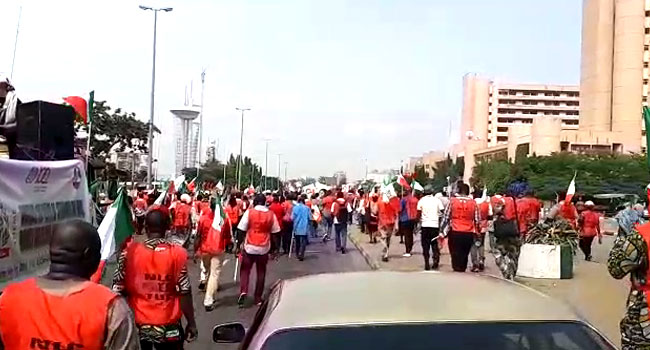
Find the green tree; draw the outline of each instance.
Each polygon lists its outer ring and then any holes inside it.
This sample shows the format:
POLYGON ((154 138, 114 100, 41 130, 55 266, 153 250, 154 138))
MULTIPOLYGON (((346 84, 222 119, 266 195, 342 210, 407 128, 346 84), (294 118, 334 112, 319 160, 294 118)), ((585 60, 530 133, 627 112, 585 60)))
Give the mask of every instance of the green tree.
MULTIPOLYGON (((93 112, 91 117, 92 123, 90 149, 92 158, 105 159, 111 150, 121 152, 128 148, 132 150, 147 153, 148 149, 148 131, 149 125, 137 119, 135 113, 126 112, 119 108, 113 110, 105 101, 95 101, 93 107, 93 112)), ((87 125, 77 124, 76 131, 83 130, 87 131, 87 125)), ((160 133, 158 129, 154 127, 154 131, 160 133)))
POLYGON ((498 191, 504 191, 512 181, 527 181, 540 198, 549 200, 555 199, 557 194, 566 190, 575 173, 577 194, 591 195, 601 193, 623 193, 636 194, 645 199, 645 188, 650 178, 647 167, 645 155, 632 154, 628 155, 614 154, 608 154, 588 155, 563 152, 547 156, 535 156, 519 159, 515 164, 502 160, 493 160, 479 163, 473 170, 472 181, 475 186, 486 186, 491 193, 498 191))
POLYGON ((423 165, 416 165, 414 171, 412 175, 414 180, 421 184, 423 186, 427 185, 430 181, 431 180, 423 165))

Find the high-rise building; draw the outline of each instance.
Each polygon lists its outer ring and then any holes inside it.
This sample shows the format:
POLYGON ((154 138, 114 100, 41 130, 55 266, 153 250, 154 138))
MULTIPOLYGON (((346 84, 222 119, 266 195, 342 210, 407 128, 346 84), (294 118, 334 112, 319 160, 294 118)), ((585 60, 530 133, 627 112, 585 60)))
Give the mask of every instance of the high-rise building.
POLYGON ((191 109, 179 109, 170 111, 176 117, 175 122, 175 175, 181 175, 183 168, 195 167, 197 156, 196 152, 198 147, 198 123, 194 123, 193 121, 199 114, 199 112, 191 109))
POLYGON ((517 124, 532 124, 535 119, 557 116, 562 120, 562 130, 577 130, 579 122, 579 87, 575 85, 517 84, 501 83, 472 74, 466 74, 463 80, 463 106, 461 124, 461 140, 474 140, 483 147, 490 147, 508 143, 508 129, 517 124))
POLYGON ((581 78, 581 97, 580 120, 581 128, 592 135, 576 135, 577 139, 598 136, 602 139, 606 137, 615 143, 617 151, 628 152, 639 152, 642 148, 642 121, 641 117, 642 105, 648 104, 648 63, 650 59, 650 0, 583 0, 581 78))

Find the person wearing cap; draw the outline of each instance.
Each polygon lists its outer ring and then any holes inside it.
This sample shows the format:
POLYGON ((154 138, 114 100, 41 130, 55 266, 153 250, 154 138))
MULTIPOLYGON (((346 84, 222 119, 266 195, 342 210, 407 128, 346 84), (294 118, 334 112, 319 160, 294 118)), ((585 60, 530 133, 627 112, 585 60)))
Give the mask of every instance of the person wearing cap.
POLYGON ((600 215, 594 210, 595 204, 591 201, 586 201, 584 205, 585 209, 580 214, 578 222, 580 239, 579 237, 579 246, 585 256, 585 261, 591 261, 592 257, 591 252, 593 240, 597 235, 599 244, 602 244, 602 236, 600 228, 600 215))

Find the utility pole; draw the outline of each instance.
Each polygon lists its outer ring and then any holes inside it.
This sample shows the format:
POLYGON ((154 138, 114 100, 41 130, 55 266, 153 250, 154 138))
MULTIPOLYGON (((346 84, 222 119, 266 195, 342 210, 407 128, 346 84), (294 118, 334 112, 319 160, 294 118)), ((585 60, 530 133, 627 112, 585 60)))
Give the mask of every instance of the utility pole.
MULTIPOLYGON (((204 96, 205 70, 204 68, 201 74, 202 89, 201 94, 200 116, 199 123, 199 136, 198 155, 197 160, 198 158, 197 172, 196 176, 198 177, 200 172, 201 162, 203 134, 203 114, 204 96)), ((216 155, 216 149, 215 152, 216 155)))
POLYGON ((268 150, 270 139, 265 139, 265 161, 264 180, 264 191, 268 190, 267 189, 268 168, 268 150))
POLYGON ((240 144, 240 149, 238 163, 238 168, 237 189, 241 191, 241 174, 243 145, 243 141, 244 119, 244 112, 246 111, 250 111, 250 108, 236 108, 236 110, 241 111, 241 123, 240 144))
POLYGON ((280 190, 282 189, 281 184, 281 158, 282 154, 280 152, 278 155, 278 165, 277 180, 278 190, 280 190))
POLYGON ((174 9, 170 7, 166 8, 154 8, 141 5, 138 7, 143 10, 152 10, 154 14, 153 48, 152 78, 151 85, 150 108, 149 133, 148 134, 149 141, 148 150, 149 153, 148 158, 147 181, 148 188, 152 188, 153 159, 153 139, 154 117, 155 95, 155 79, 156 57, 157 22, 157 15, 159 11, 169 12, 174 9))
POLYGON ((18 42, 20 25, 22 13, 22 4, 19 8, 19 12, 15 38, 13 54, 11 69, 10 78, 11 79, 13 80, 14 67, 17 49, 17 44, 18 42))
POLYGON ((284 162, 285 168, 284 181, 287 181, 288 180, 287 175, 288 162, 284 162))

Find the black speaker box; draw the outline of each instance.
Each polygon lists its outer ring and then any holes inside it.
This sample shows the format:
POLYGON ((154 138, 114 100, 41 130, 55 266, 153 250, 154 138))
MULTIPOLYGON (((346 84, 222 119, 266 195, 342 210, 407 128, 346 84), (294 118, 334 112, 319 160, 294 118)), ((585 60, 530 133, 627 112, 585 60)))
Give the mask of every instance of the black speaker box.
POLYGON ((10 158, 24 160, 68 160, 74 158, 74 126, 75 112, 73 107, 41 101, 34 101, 18 105, 16 115, 15 144, 10 146, 10 158))

